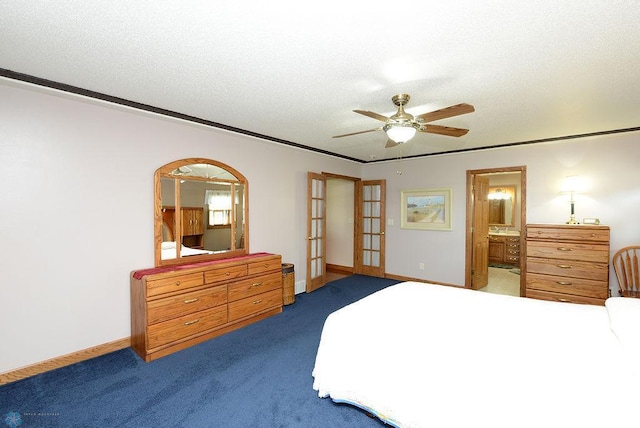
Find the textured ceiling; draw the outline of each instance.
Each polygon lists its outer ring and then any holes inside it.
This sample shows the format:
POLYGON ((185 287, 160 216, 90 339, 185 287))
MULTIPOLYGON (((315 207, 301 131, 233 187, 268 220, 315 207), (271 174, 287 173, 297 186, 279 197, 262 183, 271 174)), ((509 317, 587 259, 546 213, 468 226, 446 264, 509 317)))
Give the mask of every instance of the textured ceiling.
POLYGON ((221 124, 225 126, 362 161, 391 159, 588 134, 634 129, 640 125, 640 1, 564 0, 513 1, 381 2, 330 1, 305 3, 249 1, 215 2, 201 0, 185 2, 163 0, 128 2, 115 0, 86 2, 65 0, 53 2, 1 2, 0 7, 0 69, 60 83, 221 124), (412 95, 406 110, 414 115, 461 103, 473 104, 476 112, 432 123, 469 129, 469 134, 459 138, 420 133, 411 142, 385 150, 386 138, 382 131, 335 139, 335 135, 377 128, 383 123, 351 111, 357 109, 373 111, 387 116, 396 112, 390 98, 399 92, 412 95))

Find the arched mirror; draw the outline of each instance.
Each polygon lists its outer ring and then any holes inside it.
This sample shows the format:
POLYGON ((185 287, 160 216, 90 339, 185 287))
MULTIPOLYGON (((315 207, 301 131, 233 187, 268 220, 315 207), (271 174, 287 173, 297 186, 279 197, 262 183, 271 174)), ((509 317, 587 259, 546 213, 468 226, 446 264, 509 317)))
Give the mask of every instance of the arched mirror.
POLYGON ((157 169, 154 176, 155 194, 154 216, 155 234, 155 266, 180 264, 240 256, 248 254, 248 206, 247 202, 248 182, 242 174, 225 164, 210 159, 192 158, 172 162, 157 169))
POLYGON ((500 187, 489 187, 489 226, 502 226, 513 227, 515 219, 515 201, 516 193, 515 186, 504 186, 500 187))

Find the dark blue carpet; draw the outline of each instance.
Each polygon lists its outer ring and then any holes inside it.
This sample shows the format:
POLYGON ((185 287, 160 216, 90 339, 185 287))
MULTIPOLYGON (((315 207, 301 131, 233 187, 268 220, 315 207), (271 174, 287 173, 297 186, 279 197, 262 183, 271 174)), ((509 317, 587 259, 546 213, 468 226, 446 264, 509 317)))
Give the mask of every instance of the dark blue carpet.
POLYGON ((313 378, 311 374, 324 321, 331 312, 399 281, 357 275, 329 283, 313 293, 296 295, 296 303, 285 307, 281 314, 150 363, 145 363, 129 348, 16 382, 0 387, 0 426, 16 426, 16 420, 23 427, 323 427, 381 427, 382 423, 354 407, 319 398, 312 388, 313 378))

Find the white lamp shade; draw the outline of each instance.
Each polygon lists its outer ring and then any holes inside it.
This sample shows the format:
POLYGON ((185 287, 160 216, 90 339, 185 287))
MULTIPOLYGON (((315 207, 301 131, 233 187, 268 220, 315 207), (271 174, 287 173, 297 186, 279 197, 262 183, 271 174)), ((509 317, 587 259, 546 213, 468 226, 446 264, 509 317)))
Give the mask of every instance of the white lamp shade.
POLYGON ((560 193, 581 193, 585 191, 585 184, 583 178, 579 176, 566 176, 561 186, 560 193))
POLYGON ((412 126, 392 125, 386 131, 388 138, 400 144, 408 141, 413 138, 416 133, 416 129, 412 126))

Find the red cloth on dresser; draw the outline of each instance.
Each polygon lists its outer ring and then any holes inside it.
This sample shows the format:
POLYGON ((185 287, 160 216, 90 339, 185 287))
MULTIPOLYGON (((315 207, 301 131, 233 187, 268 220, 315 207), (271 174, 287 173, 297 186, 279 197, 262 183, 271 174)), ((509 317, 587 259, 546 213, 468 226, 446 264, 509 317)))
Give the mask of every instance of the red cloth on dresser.
POLYGON ((255 253, 239 257, 215 260, 182 265, 163 266, 138 270, 132 273, 133 278, 138 279, 138 280, 147 275, 162 273, 170 271, 176 271, 193 268, 200 267, 241 260, 268 255, 273 255, 270 253, 262 252, 260 253, 255 253))

